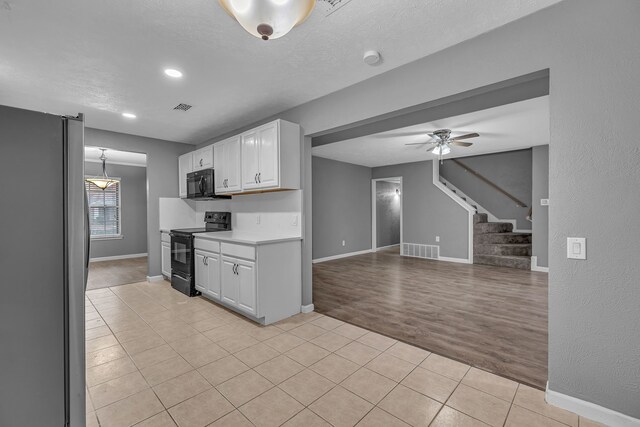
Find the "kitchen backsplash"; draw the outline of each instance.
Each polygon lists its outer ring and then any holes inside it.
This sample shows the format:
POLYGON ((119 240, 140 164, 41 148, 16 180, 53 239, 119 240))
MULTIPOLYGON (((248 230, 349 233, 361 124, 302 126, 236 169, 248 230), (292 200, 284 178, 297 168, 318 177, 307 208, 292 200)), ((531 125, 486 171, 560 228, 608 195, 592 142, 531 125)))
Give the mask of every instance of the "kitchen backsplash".
POLYGON ((199 227, 204 225, 204 215, 206 211, 232 211, 232 226, 233 230, 275 233, 281 233, 289 235, 301 235, 302 190, 287 191, 239 196, 234 196, 232 200, 197 201, 172 198, 170 199, 160 199, 160 229, 167 229, 185 227, 199 227))

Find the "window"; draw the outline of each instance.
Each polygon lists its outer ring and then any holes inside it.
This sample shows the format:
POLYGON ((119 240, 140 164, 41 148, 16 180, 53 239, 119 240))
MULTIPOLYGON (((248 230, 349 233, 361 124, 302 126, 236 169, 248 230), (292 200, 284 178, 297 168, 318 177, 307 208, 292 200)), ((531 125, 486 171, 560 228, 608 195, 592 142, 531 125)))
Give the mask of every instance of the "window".
POLYGON ((89 204, 89 213, 90 233, 92 239, 118 238, 122 238, 121 225, 121 181, 116 178, 110 178, 118 181, 104 190, 101 189, 92 183, 85 181, 85 190, 86 188, 89 204))

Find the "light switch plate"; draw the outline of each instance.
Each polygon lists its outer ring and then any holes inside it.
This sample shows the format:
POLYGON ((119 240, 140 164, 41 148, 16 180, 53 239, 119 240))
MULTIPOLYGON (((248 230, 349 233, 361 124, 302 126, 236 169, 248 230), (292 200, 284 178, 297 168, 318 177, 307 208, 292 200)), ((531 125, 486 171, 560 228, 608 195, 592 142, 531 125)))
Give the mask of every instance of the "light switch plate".
POLYGON ((549 204, 549 199, 540 199, 540 205, 543 206, 548 206, 549 204))
POLYGON ((568 237, 567 240, 567 259, 575 259, 586 260, 586 238, 582 238, 568 237))
POLYGON ((440 242, 440 237, 438 236, 436 236, 435 240, 436 242, 440 242))

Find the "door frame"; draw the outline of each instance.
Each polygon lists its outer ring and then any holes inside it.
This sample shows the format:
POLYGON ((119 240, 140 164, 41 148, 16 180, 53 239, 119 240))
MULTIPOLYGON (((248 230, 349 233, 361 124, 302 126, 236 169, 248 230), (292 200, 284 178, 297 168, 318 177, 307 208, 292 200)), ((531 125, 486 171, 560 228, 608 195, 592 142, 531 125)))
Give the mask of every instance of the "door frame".
POLYGON ((395 177, 377 178, 371 179, 371 207, 372 209, 371 214, 372 222, 371 224, 372 228, 371 251, 376 253, 378 249, 377 244, 377 218, 376 207, 377 203, 376 198, 376 185, 378 181, 396 182, 400 184, 400 242, 399 244, 402 248, 403 240, 403 215, 404 205, 403 176, 395 177))

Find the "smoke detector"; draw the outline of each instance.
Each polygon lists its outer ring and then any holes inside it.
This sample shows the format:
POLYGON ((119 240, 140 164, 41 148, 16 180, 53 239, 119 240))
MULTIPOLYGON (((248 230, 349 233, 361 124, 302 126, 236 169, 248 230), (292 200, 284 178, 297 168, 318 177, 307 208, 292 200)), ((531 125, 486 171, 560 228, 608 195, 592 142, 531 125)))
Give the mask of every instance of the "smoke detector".
POLYGON ((368 65, 372 66, 377 64, 381 61, 381 56, 379 52, 372 50, 371 50, 364 53, 363 61, 368 65))

